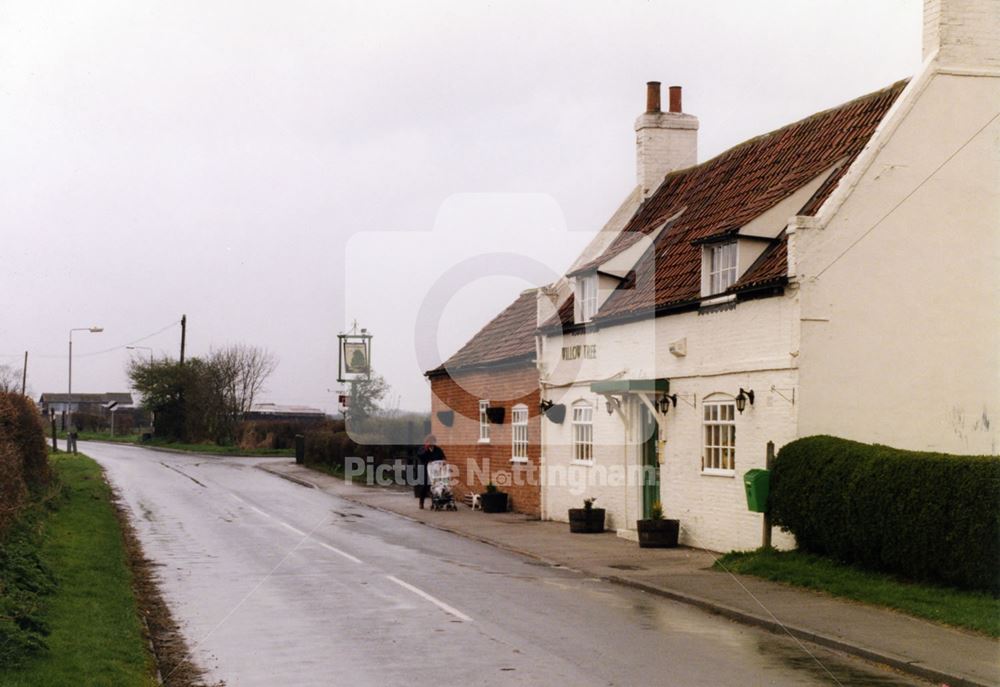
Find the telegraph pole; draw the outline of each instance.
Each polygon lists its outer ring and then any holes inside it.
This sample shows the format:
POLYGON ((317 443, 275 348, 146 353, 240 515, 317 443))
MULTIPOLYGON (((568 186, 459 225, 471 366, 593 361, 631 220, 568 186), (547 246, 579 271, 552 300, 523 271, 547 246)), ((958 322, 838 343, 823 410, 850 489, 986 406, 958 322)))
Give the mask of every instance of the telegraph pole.
POLYGON ((183 365, 184 361, 185 353, 186 331, 186 314, 183 314, 181 321, 181 326, 182 330, 181 335, 180 360, 180 364, 183 365))
POLYGON ((28 351, 25 351, 23 368, 22 369, 22 396, 26 396, 26 379, 27 373, 28 355, 28 351))

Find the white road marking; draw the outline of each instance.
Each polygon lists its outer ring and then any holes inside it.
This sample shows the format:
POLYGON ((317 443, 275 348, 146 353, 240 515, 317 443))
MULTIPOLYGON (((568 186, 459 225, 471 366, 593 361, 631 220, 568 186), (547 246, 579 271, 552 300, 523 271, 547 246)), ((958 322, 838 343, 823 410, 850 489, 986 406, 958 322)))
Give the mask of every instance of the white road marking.
POLYGON ((301 536, 306 537, 306 533, 291 525, 282 521, 278 521, 280 525, 285 527, 295 533, 301 536))
POLYGON ((356 557, 350 554, 328 544, 321 542, 317 540, 317 544, 318 543, 325 548, 355 563, 360 564, 363 562, 356 557))
MULTIPOLYGON (((259 514, 270 519, 275 520, 281 525, 294 532, 300 536, 308 538, 330 551, 337 554, 346 559, 358 564, 363 564, 362 560, 346 552, 321 541, 314 539, 308 534, 289 524, 277 519, 273 516, 251 505, 247 504, 250 509, 259 514)), ((230 493, 231 496, 242 503, 248 503, 236 494, 230 493)))
POLYGON ((439 600, 420 589, 391 575, 386 575, 388 579, 439 607, 447 613, 465 622, 472 622, 472 618, 459 611, 453 607, 439 600))

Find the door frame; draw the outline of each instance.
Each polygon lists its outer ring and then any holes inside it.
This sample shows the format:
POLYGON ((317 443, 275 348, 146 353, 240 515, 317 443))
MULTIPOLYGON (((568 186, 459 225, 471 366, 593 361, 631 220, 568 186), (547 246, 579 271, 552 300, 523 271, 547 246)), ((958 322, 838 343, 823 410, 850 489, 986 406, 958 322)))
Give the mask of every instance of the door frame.
POLYGON ((644 404, 640 403, 639 422, 639 454, 642 479, 640 487, 641 500, 639 509, 643 519, 650 517, 653 502, 661 500, 660 489, 661 472, 658 453, 659 447, 659 420, 644 404))

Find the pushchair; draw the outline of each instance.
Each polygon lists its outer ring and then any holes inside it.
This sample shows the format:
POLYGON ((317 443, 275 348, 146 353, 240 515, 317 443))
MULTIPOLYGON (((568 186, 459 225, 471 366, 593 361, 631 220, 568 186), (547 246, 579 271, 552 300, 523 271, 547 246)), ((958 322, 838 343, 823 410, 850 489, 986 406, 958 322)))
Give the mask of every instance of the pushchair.
POLYGON ((430 486, 431 510, 445 510, 456 511, 457 507, 451 486, 451 465, 443 460, 436 460, 427 464, 428 479, 430 486))

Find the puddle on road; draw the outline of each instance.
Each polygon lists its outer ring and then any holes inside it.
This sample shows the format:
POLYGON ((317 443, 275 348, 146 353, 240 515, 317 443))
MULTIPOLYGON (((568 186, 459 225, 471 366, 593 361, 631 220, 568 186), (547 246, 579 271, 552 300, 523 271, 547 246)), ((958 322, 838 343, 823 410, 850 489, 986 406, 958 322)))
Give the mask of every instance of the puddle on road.
POLYGON ((805 644, 801 645, 792 637, 772 634, 717 617, 720 622, 727 623, 730 627, 721 631, 716 623, 706 623, 706 619, 696 609, 683 607, 668 601, 640 600, 630 606, 637 619, 637 625, 643 629, 667 635, 681 633, 711 637, 714 644, 727 646, 731 652, 749 654, 747 663, 765 669, 783 668, 802 678, 804 682, 851 687, 903 687, 926 686, 931 684, 896 672, 890 667, 871 663, 859 658, 845 656, 821 647, 805 644))
MULTIPOLYGON (((802 647, 772 638, 764 637, 757 641, 758 652, 763 658, 776 659, 783 665, 797 672, 806 674, 821 683, 846 686, 855 685, 869 687, 898 687, 930 684, 889 672, 891 667, 871 664, 867 670, 858 668, 848 664, 845 659, 836 654, 814 648, 809 649, 814 655, 809 654, 802 647)), ((866 663, 860 659, 854 659, 859 662, 866 663)))
POLYGON ((138 504, 143 518, 144 519, 149 522, 155 522, 156 519, 151 509, 143 502, 141 500, 138 504))

